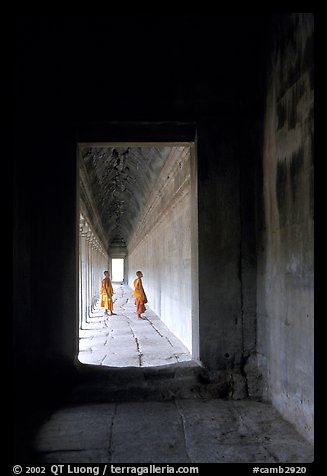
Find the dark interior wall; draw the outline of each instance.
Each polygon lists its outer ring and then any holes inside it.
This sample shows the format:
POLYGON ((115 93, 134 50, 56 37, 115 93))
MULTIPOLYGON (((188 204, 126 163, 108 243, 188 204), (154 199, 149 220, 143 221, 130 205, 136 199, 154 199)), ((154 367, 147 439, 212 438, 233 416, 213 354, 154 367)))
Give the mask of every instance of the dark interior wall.
POLYGON ((313 167, 314 93, 313 70, 313 44, 314 26, 313 13, 295 13, 287 15, 274 17, 273 44, 270 67, 267 71, 268 81, 264 127, 262 182, 261 194, 257 195, 261 203, 258 240, 258 280, 257 313, 258 337, 257 347, 260 365, 265 376, 264 396, 272 401, 278 410, 298 428, 308 439, 313 440, 314 370, 314 299, 314 262, 313 167))
POLYGON ((19 367, 37 362, 42 366, 47 364, 52 360, 70 359, 77 349, 76 342, 70 336, 75 334, 76 300, 76 283, 75 274, 77 270, 76 223, 76 195, 75 146, 72 130, 62 123, 58 125, 52 122, 48 115, 43 115, 43 121, 33 122, 32 126, 27 120, 17 121, 15 132, 19 134, 15 143, 14 224, 14 290, 19 289, 19 296, 14 301, 15 330, 14 328, 14 354, 15 364, 19 367), (49 139, 49 131, 52 127, 56 132, 54 138, 49 139))
MULTIPOLYGON (((256 380, 259 376, 255 370, 256 338, 257 331, 256 324, 257 262, 256 223, 256 170, 262 139, 262 123, 263 107, 259 107, 254 96, 253 103, 255 115, 248 111, 243 111, 236 117, 231 113, 225 113, 223 119, 198 122, 198 149, 199 263, 200 355, 203 362, 210 368, 222 370, 236 368, 247 373, 248 392, 253 396, 260 396, 261 388, 256 380)), ((265 86, 264 81, 261 86, 263 91, 265 86)))
POLYGON ((46 365, 52 360, 70 359, 77 349, 75 341, 68 336, 75 332, 77 255, 76 240, 77 227, 76 206, 77 188, 76 171, 76 128, 74 124, 72 103, 70 99, 69 70, 64 74, 69 57, 59 55, 62 45, 59 32, 49 29, 48 21, 42 17, 16 17, 13 27, 14 43, 12 88, 13 98, 14 230, 14 284, 21 289, 19 297, 13 301, 18 310, 14 314, 15 361, 20 368, 29 362, 46 365), (21 275, 26 279, 21 287, 21 275), (59 38, 57 49, 54 40, 59 38))
POLYGON ((240 365, 242 349, 241 337, 242 333, 241 306, 241 283, 239 277, 240 239, 240 218, 239 209, 240 203, 239 172, 239 163, 235 148, 232 124, 228 115, 224 121, 207 124, 199 124, 198 131, 198 195, 199 217, 199 312, 200 334, 200 358, 209 368, 222 369, 240 365))
MULTIPOLYGON (((52 405, 57 404, 73 382, 74 361, 78 350, 77 332, 78 326, 77 296, 78 254, 76 235, 78 229, 76 211, 76 187, 75 150, 76 146, 72 129, 65 121, 57 122, 59 115, 53 116, 54 108, 40 110, 40 101, 35 101, 35 90, 31 89, 30 99, 23 102, 24 107, 15 114, 14 137, 14 147, 13 230, 13 351, 12 356, 13 370, 13 405, 15 450, 23 459, 31 441, 25 434, 25 427, 30 428, 37 424, 39 419, 52 405)), ((49 106, 45 95, 44 102, 49 106)))
POLYGON ((59 127, 54 125, 58 142, 50 143, 43 138, 47 131, 42 123, 35 124, 35 129, 24 123, 17 141, 15 153, 20 154, 16 163, 18 170, 15 178, 14 195, 14 239, 13 243, 14 259, 14 289, 19 291, 18 298, 15 290, 14 309, 14 365, 21 370, 35 365, 46 368, 52 362, 70 360, 77 351, 77 343, 73 337, 76 333, 76 324, 74 320, 77 315, 76 286, 75 277, 77 261, 76 216, 76 195, 75 146, 70 130, 65 129, 62 123, 59 127), (22 148, 18 147, 25 136, 22 148), (66 139, 68 131, 70 138, 66 139))

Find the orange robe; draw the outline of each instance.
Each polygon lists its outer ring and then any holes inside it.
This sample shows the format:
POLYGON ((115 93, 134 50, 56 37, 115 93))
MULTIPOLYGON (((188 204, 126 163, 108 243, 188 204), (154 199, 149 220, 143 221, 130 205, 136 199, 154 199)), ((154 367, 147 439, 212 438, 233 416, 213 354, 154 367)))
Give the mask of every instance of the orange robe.
POLYGON ((145 305, 144 304, 148 302, 143 287, 141 278, 136 278, 134 281, 134 290, 133 295, 135 296, 136 312, 138 314, 140 314, 146 311, 145 305))
POLYGON ((101 303, 100 305, 106 309, 112 312, 113 310, 113 303, 112 299, 113 293, 113 289, 112 284, 110 278, 104 278, 101 283, 100 291, 101 303), (108 295, 107 296, 106 289, 108 293, 108 295))

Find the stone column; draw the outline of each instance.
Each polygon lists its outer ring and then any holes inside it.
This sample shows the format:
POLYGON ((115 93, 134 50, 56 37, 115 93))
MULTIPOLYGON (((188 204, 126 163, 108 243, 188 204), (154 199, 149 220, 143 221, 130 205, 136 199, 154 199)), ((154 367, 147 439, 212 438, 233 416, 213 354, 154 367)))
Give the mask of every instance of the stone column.
POLYGON ((92 281, 91 277, 92 273, 92 255, 91 248, 92 232, 91 229, 88 233, 86 238, 87 242, 87 258, 88 262, 87 271, 87 317, 89 318, 91 314, 92 308, 91 310, 92 294, 92 281))
POLYGON ((88 225, 86 221, 81 214, 80 221, 80 244, 79 249, 80 255, 79 259, 80 265, 80 270, 79 277, 80 275, 79 290, 79 302, 80 306, 79 310, 80 320, 80 327, 82 327, 83 323, 87 322, 88 312, 88 257, 87 236, 90 230, 88 225))
POLYGON ((90 225, 84 217, 80 214, 80 244, 79 249, 80 255, 79 260, 80 264, 79 281, 79 304, 80 308, 79 315, 80 328, 88 321, 95 309, 99 298, 99 294, 100 284, 104 270, 108 268, 109 257, 90 225))

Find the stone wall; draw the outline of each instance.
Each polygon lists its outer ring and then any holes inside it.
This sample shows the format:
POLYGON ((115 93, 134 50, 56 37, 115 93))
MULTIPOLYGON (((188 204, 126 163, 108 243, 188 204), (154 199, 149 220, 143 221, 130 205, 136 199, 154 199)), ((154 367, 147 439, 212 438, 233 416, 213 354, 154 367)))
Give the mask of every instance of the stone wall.
POLYGON ((269 76, 265 118, 262 179, 262 213, 259 223, 258 248, 258 285, 257 304, 259 365, 265 370, 264 396, 272 401, 276 408, 308 438, 313 440, 313 380, 314 376, 313 359, 313 295, 314 291, 313 270, 313 103, 314 99, 313 78, 313 15, 308 13, 296 13, 275 18, 272 62, 269 76))
POLYGON ((190 179, 191 175, 190 164, 190 152, 189 147, 173 147, 171 152, 157 180, 155 189, 143 212, 138 225, 128 245, 129 255, 128 254, 129 284, 132 288, 136 271, 141 269, 144 275, 143 283, 149 301, 148 305, 155 311, 169 328, 187 347, 192 353, 192 292, 191 269, 191 216, 190 179))
POLYGON ((198 150, 199 251, 199 305, 200 349, 201 361, 211 369, 225 370, 235 367, 240 367, 242 358, 242 332, 240 262, 241 239, 240 218, 240 205, 239 160, 235 144, 238 140, 238 130, 232 124, 232 118, 226 115, 223 121, 214 121, 199 123, 198 132, 198 150))

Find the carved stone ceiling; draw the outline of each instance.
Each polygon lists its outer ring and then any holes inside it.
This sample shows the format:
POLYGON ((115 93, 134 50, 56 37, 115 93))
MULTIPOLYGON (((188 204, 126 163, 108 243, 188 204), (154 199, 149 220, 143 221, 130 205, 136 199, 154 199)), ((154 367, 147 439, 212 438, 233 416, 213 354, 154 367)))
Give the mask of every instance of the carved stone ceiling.
POLYGON ((139 216, 152 191, 158 176, 172 148, 168 146, 114 147, 104 147, 98 146, 84 146, 80 148, 84 180, 88 189, 88 195, 92 197, 93 204, 96 208, 109 246, 114 245, 126 246, 132 233, 139 216))

